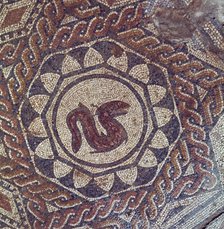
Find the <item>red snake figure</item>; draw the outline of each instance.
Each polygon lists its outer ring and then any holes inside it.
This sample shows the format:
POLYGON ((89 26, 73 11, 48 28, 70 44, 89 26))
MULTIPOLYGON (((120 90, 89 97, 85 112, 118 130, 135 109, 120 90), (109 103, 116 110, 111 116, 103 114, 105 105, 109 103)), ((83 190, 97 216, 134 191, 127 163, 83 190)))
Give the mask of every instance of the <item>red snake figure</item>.
POLYGON ((67 117, 67 124, 72 134, 72 146, 74 153, 78 152, 80 148, 82 143, 81 134, 76 122, 80 121, 83 131, 85 137, 88 143, 91 147, 95 149, 94 153, 108 152, 120 146, 123 142, 128 140, 128 136, 126 131, 122 125, 122 124, 117 121, 115 117, 127 114, 127 109, 131 106, 125 102, 119 101, 112 101, 103 104, 97 108, 96 114, 101 125, 107 132, 106 136, 104 133, 99 133, 96 127, 94 118, 90 111, 86 106, 79 102, 79 107, 70 112, 67 117))

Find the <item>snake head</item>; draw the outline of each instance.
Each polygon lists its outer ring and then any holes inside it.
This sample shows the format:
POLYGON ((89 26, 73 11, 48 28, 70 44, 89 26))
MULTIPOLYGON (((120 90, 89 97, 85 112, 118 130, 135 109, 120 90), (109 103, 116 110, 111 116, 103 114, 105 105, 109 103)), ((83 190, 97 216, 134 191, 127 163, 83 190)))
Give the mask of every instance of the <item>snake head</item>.
POLYGON ((128 108, 129 110, 130 106, 128 103, 121 101, 111 101, 116 103, 114 105, 114 110, 112 111, 112 115, 117 116, 124 115, 128 113, 128 108))
POLYGON ((112 101, 105 103, 98 108, 96 114, 98 115, 109 116, 113 117, 127 114, 128 112, 128 108, 131 106, 127 103, 122 101, 116 100, 114 101, 112 101))

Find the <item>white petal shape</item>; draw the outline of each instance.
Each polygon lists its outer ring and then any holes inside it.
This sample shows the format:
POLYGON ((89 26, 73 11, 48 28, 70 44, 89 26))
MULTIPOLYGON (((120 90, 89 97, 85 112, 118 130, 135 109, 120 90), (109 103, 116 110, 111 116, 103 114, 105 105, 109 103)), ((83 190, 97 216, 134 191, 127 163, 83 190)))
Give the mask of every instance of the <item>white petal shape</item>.
POLYGON ((109 190, 113 187, 114 181, 114 174, 107 174, 109 175, 99 176, 101 177, 97 177, 93 180, 95 180, 97 185, 101 188, 106 191, 111 191, 109 190))
POLYGON ((40 143, 37 147, 35 151, 35 154, 40 157, 46 159, 53 159, 54 157, 53 151, 52 151, 49 139, 46 139, 40 143))
POLYGON ((41 117, 38 117, 34 119, 31 123, 28 129, 31 134, 38 137, 47 137, 47 134, 45 128, 41 119, 41 117))
POLYGON ((92 178, 89 176, 83 173, 76 170, 75 169, 73 176, 74 184, 75 188, 80 188, 84 187, 89 183, 92 178))
POLYGON ((140 160, 138 165, 145 168, 150 168, 152 167, 157 166, 157 160, 153 152, 148 149, 147 149, 140 160))
POLYGON ((104 62, 104 60, 102 56, 99 52, 92 48, 90 48, 86 54, 84 60, 84 65, 85 67, 89 67, 94 66, 100 64, 104 62))
POLYGON ((56 178, 60 178, 66 176, 68 174, 72 171, 72 167, 71 167, 64 163, 58 160, 57 159, 54 163, 54 174, 56 178))
POLYGON ((46 89, 49 93, 53 92, 53 91, 55 88, 60 77, 60 75, 55 73, 46 73, 40 76, 40 77, 43 84, 46 89))
POLYGON ((112 56, 108 59, 107 63, 113 67, 120 70, 124 72, 126 72, 128 68, 128 60, 127 56, 125 52, 123 52, 121 56, 116 58, 115 56, 112 56))
POLYGON ((157 85, 150 85, 146 88, 148 88, 148 93, 149 91, 150 98, 152 105, 154 105, 163 99, 166 93, 166 89, 164 87, 157 85))
POLYGON ((147 65, 145 64, 139 64, 141 65, 137 65, 132 68, 129 73, 131 76, 143 82, 143 83, 147 83, 149 79, 149 70, 147 65))
POLYGON ((81 69, 81 67, 77 60, 72 57, 68 55, 67 54, 63 61, 62 66, 62 73, 65 74, 81 69))
POLYGON ((169 146, 169 143, 167 138, 164 133, 160 130, 158 130, 155 134, 152 140, 151 144, 153 148, 155 148, 160 149, 165 148, 169 146))
POLYGON ((169 109, 157 107, 154 107, 153 109, 154 111, 158 126, 159 127, 161 127, 167 124, 170 120, 173 114, 174 113, 169 110, 169 109))
POLYGON ((135 181, 137 177, 138 172, 136 167, 133 167, 128 169, 122 170, 117 172, 117 174, 122 181, 127 184, 132 185, 135 181))
POLYGON ((33 108, 37 113, 41 114, 44 108, 48 101, 49 97, 50 96, 44 95, 36 95, 29 98, 30 103, 33 108))

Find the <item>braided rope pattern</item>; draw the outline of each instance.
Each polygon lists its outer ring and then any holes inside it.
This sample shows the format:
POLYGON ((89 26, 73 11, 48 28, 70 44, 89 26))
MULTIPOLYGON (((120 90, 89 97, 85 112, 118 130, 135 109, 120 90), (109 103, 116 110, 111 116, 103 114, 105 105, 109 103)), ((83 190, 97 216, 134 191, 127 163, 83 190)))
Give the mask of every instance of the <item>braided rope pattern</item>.
MULTIPOLYGON (((14 72, 15 77, 10 78, 8 86, 14 103, 18 103, 19 98, 26 92, 27 85, 35 74, 34 70, 38 65, 42 58, 41 54, 50 48, 51 51, 60 48, 68 48, 78 43, 88 42, 94 38, 105 37, 112 28, 112 32, 118 32, 125 29, 126 30, 137 25, 143 16, 143 9, 141 4, 136 8, 133 6, 125 7, 120 13, 114 12, 109 13, 106 17, 99 16, 95 17, 88 22, 84 20, 79 22, 73 26, 63 26, 57 30, 58 25, 64 16, 63 8, 59 0, 55 0, 55 4, 47 4, 44 11, 46 16, 39 19, 36 26, 37 32, 32 35, 29 39, 29 47, 22 51, 21 60, 15 67, 14 72), (128 18, 130 14, 132 17, 128 18)), ((94 14, 98 8, 94 7, 91 14, 89 10, 87 16, 91 15, 94 14)), ((83 13, 81 17, 85 17, 83 13)), ((79 14, 81 14, 78 10, 79 14)))
POLYGON ((134 191, 130 191, 120 195, 116 195, 112 196, 107 200, 101 199, 101 200, 81 205, 76 208, 72 208, 61 211, 54 212, 48 216, 47 221, 44 222, 44 226, 40 221, 35 221, 35 228, 39 228, 43 226, 46 228, 62 228, 66 226, 64 225, 76 226, 83 222, 91 222, 97 218, 101 219, 99 220, 107 219, 112 213, 121 214, 129 207, 131 209, 135 209, 140 206, 141 203, 147 192, 147 191, 142 190, 138 192, 134 191))
MULTIPOLYGON (((46 213, 47 212, 46 203, 52 201, 59 207, 64 208, 72 207, 83 202, 80 198, 74 199, 68 191, 60 191, 56 185, 47 181, 35 173, 34 169, 30 163, 28 151, 25 145, 24 139, 19 129, 19 123, 17 118, 13 114, 13 104, 18 102, 20 96, 26 92, 26 84, 31 80, 35 73, 33 69, 36 67, 41 60, 41 53, 47 50, 49 45, 51 49, 58 48, 61 42, 63 45, 63 39, 60 40, 62 32, 69 27, 64 26, 56 32, 58 26, 64 15, 62 4, 60 0, 54 0, 53 2, 46 5, 44 10, 45 16, 39 19, 36 26, 37 30, 29 39, 29 47, 24 49, 25 43, 22 39, 16 48, 15 45, 7 44, 0 51, 0 58, 5 66, 12 64, 21 54, 21 61, 14 67, 14 77, 9 78, 8 85, 6 81, 2 80, 0 86, 0 103, 1 107, 0 116, 1 121, 0 126, 1 130, 4 134, 4 143, 11 159, 0 157, 0 174, 3 179, 11 180, 19 187, 23 188, 23 194, 28 200, 27 208, 35 217, 38 222, 47 222, 46 213), (10 96, 12 97, 13 103, 11 102, 10 96)), ((99 24, 105 19, 96 17, 89 23, 81 22, 73 28, 69 28, 73 31, 65 47, 71 46, 71 41, 80 29, 80 25, 85 25, 86 31, 85 37, 81 35, 77 40, 83 42, 92 39, 95 35, 100 36, 105 36, 108 32, 112 22, 114 29, 118 31, 125 25, 129 27, 134 26, 139 22, 142 17, 142 9, 140 5, 136 10, 134 7, 128 7, 119 14, 115 12, 110 14, 101 32, 94 33, 99 24), (128 24, 126 22, 126 16, 132 12, 133 16, 128 24)), ((84 13, 79 10, 76 11, 78 17, 83 18, 92 16, 99 11, 99 7, 93 7, 92 11, 88 8, 84 13)))
MULTIPOLYGON (((10 159, 1 157, 0 162, 0 175, 5 179, 14 181, 17 186, 24 188, 23 194, 28 200, 27 208, 35 217, 34 228, 60 228, 66 225, 75 226, 83 222, 89 222, 96 218, 105 219, 112 213, 120 214, 128 209, 140 209, 142 219, 147 222, 149 218, 154 220, 158 213, 158 208, 165 204, 167 192, 176 198, 182 193, 189 195, 196 193, 201 187, 208 189, 215 187, 216 178, 212 173, 213 163, 209 158, 210 154, 209 149, 205 141, 206 133, 203 127, 204 124, 211 125, 213 121, 223 110, 223 96, 222 89, 223 79, 213 70, 203 68, 203 64, 199 61, 191 61, 184 52, 175 53, 172 46, 162 43, 155 37, 146 35, 142 29, 130 29, 131 26, 135 27, 143 17, 141 4, 136 9, 130 6, 123 9, 120 13, 114 12, 109 13, 105 18, 96 16, 90 22, 82 21, 73 26, 64 26, 57 30, 58 26, 64 15, 61 1, 56 0, 51 3, 47 4, 44 11, 45 17, 39 19, 36 26, 37 32, 29 38, 29 48, 25 48, 22 40, 17 47, 10 45, 5 45, 0 51, 0 56, 6 65, 12 64, 22 51, 21 60, 14 68, 15 77, 9 79, 7 92, 6 82, 1 81, 0 88, 0 120, 0 128, 4 133, 4 143, 8 151, 10 159), (35 73, 33 68, 37 66, 42 57, 41 53, 49 49, 68 48, 79 42, 86 42, 98 37, 102 37, 108 34, 111 27, 118 34, 118 40, 128 45, 150 59, 156 58, 161 65, 172 70, 173 74, 171 80, 176 81, 173 85, 174 97, 179 101, 178 106, 184 131, 183 135, 185 140, 180 140, 170 155, 170 159, 163 167, 161 173, 154 182, 154 190, 150 192, 142 190, 137 192, 132 191, 110 197, 108 200, 101 200, 84 204, 79 198, 75 199, 71 197, 69 192, 58 190, 57 186, 36 175, 28 159, 29 157, 22 135, 19 131, 18 119, 13 115, 13 105, 9 98, 9 92, 15 104, 19 101, 19 96, 25 93, 27 84, 33 77, 35 73), (46 215, 46 201, 53 201, 58 207, 67 208, 46 215), (196 85, 209 91, 201 103, 203 112, 200 111, 196 85), (194 163, 194 175, 182 176, 190 162, 194 163), (134 16, 126 21, 129 14, 134 16), (121 30, 129 30, 124 32, 121 30)), ((80 19, 89 16, 92 12, 99 12, 99 8, 93 7, 92 11, 88 9, 88 13, 82 13, 77 10, 80 19)))
POLYGON ((43 202, 42 206, 44 206, 44 202, 42 201, 54 201, 57 206, 62 207, 70 207, 81 203, 81 200, 79 199, 74 200, 68 191, 60 191, 56 185, 47 181, 40 176, 36 174, 34 169, 30 161, 30 157, 27 149, 25 145, 24 139, 21 132, 19 132, 19 124, 17 119, 13 115, 12 104, 8 100, 9 96, 7 90, 6 82, 2 78, 0 85, 0 129, 4 134, 3 141, 7 149, 8 154, 9 158, 0 157, 0 176, 4 179, 13 180, 15 184, 19 187, 27 188, 27 193, 22 193, 31 201, 34 197, 40 200, 40 203, 43 202), (33 195, 32 199, 30 195, 33 195))
POLYGON ((145 211, 149 210, 148 214, 151 219, 155 219, 158 214, 158 206, 164 206, 167 193, 171 193, 173 197, 177 198, 182 193, 189 195, 193 195, 202 187, 205 189, 212 189, 216 183, 216 178, 212 171, 213 167, 213 163, 210 158, 210 151, 206 141, 206 133, 203 127, 205 124, 209 125, 213 124, 214 120, 223 110, 223 97, 222 86, 224 82, 224 78, 219 76, 214 70, 203 68, 203 64, 199 61, 190 60, 188 56, 183 52, 175 53, 172 46, 164 44, 160 44, 159 40, 154 37, 145 35, 144 31, 140 29, 125 32, 120 35, 120 40, 128 44, 139 52, 145 55, 150 59, 157 57, 158 62, 163 66, 168 68, 174 74, 169 76, 172 83, 174 97, 178 104, 178 108, 180 117, 184 130, 182 138, 187 140, 180 140, 175 149, 171 152, 170 161, 165 164, 160 175, 153 184, 154 191, 149 193, 148 200, 148 206, 143 206, 142 217, 144 218, 145 211), (200 109, 199 103, 200 103, 196 88, 197 85, 209 91, 202 102, 203 113, 200 109), (194 174, 182 177, 186 166, 191 162, 194 166, 194 174))

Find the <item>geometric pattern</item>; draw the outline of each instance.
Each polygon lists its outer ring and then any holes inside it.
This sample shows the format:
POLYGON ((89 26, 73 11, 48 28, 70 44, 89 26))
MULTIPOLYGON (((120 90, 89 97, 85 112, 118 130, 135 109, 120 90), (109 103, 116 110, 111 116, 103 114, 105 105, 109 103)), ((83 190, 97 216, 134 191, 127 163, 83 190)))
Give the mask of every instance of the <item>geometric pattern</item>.
MULTIPOLYGON (((160 1, 128 1, 75 1, 62 0, 44 1, 22 1, 5 1, 0 4, 1 19, 0 26, 0 209, 0 227, 5 228, 134 228, 212 228, 212 221, 217 218, 213 225, 222 225, 223 199, 223 165, 222 161, 223 113, 224 103, 223 99, 224 77, 222 61, 214 61, 209 54, 206 56, 192 48, 193 43, 178 47, 161 39, 147 20, 147 14, 160 1)), ((217 26, 212 24, 213 32, 207 32, 212 39, 217 26)))
POLYGON ((0 44, 9 41, 13 39, 22 37, 28 34, 32 28, 35 21, 35 19, 43 5, 43 3, 35 3, 35 1, 29 1, 23 0, 17 1, 10 3, 10 1, 5 1, 3 4, 2 9, 0 8, 0 40, 0 44), (33 11, 33 10, 35 6, 36 12, 33 11))
MULTIPOLYGON (((177 140, 181 133, 175 105, 169 90, 169 84, 162 69, 151 63, 146 63, 144 59, 129 51, 124 51, 118 56, 114 56, 111 50, 115 49, 126 49, 113 42, 101 41, 90 46, 86 45, 69 51, 65 54, 58 53, 46 58, 41 67, 40 72, 28 91, 27 100, 22 105, 20 114, 26 135, 27 143, 30 149, 30 153, 34 153, 33 159, 35 166, 41 174, 52 178, 71 190, 75 188, 80 193, 88 197, 98 197, 108 192, 118 192, 147 184, 153 179, 177 140), (121 122, 125 126, 128 136, 127 142, 114 150, 104 154, 98 154, 86 145, 76 154, 71 153, 71 135, 64 118, 74 107, 78 107, 80 102, 98 107, 102 103, 111 100, 122 100, 130 105, 129 112, 121 122), (77 95, 77 101, 70 102, 72 94, 77 95), (59 68, 49 67, 49 62, 54 62, 59 68), (98 90, 93 90, 99 82, 98 90), (113 91, 115 86, 117 90, 113 91), (110 157, 110 163, 107 162, 110 157), (146 177, 145 174, 151 175, 146 177)), ((92 109, 93 113, 97 112, 92 109)))
POLYGON ((18 190, 9 183, 3 180, 0 180, 0 198, 1 202, 0 207, 0 224, 2 228, 5 228, 6 226, 16 228, 20 228, 29 226, 27 220, 27 218, 23 204, 22 199, 18 190))

